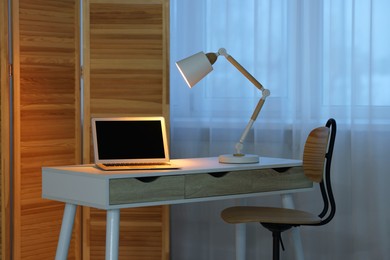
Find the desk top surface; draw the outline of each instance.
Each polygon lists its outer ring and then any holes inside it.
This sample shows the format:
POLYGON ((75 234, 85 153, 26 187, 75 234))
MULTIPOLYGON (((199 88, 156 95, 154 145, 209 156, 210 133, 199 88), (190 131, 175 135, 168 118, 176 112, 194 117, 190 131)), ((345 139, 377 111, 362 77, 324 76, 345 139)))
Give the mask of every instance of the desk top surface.
POLYGON ((217 157, 207 157, 205 158, 172 159, 171 162, 180 167, 179 169, 161 170, 137 170, 115 171, 104 171, 91 164, 77 165, 50 167, 43 167, 43 172, 49 171, 52 172, 59 172, 68 174, 83 175, 87 175, 93 178, 113 179, 116 178, 125 178, 129 177, 133 178, 149 176, 160 176, 181 174, 179 175, 189 174, 217 172, 223 172, 245 170, 288 167, 301 166, 303 161, 297 160, 266 157, 261 157, 259 163, 243 164, 229 164, 219 163, 217 157))

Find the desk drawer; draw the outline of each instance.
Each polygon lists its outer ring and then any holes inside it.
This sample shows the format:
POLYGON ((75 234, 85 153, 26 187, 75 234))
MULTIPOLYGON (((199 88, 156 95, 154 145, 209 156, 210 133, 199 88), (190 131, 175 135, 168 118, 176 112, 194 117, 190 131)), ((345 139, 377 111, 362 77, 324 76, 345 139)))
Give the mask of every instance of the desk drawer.
POLYGON ((313 185, 311 181, 305 176, 303 171, 303 167, 291 167, 287 168, 265 169, 253 171, 252 192, 262 192, 297 189, 300 188, 309 188, 313 185))
POLYGON ((115 179, 111 179, 109 183, 109 204, 111 205, 124 204, 138 202, 161 201, 183 199, 184 197, 184 192, 183 188, 184 184, 184 176, 161 176, 159 177, 147 177, 137 178, 115 179))
POLYGON ((239 194, 246 193, 251 189, 251 171, 246 172, 238 171, 236 172, 217 173, 209 174, 198 174, 185 176, 185 198, 196 198, 218 196, 239 194))
POLYGON ((185 198, 197 198, 217 196, 223 196, 240 194, 244 194, 295 189, 302 188, 308 188, 312 187, 312 182, 304 175, 302 167, 288 167, 290 168, 267 169, 249 170, 230 172, 212 175, 213 174, 198 174, 185 176, 185 198))

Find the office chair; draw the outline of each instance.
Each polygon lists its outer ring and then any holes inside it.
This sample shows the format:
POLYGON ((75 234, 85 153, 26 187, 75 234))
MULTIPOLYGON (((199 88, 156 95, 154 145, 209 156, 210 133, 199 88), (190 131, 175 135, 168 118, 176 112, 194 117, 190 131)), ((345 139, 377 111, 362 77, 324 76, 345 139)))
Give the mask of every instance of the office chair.
POLYGON ((284 251, 284 248, 281 238, 281 233, 291 228, 303 225, 310 226, 317 226, 324 225, 330 222, 335 214, 336 208, 335 201, 332 190, 330 177, 331 163, 336 133, 336 121, 333 119, 329 119, 324 127, 319 127, 312 130, 307 138, 304 149, 303 158, 303 168, 305 176, 314 182, 319 183, 323 202, 323 209, 319 215, 315 215, 308 212, 292 209, 251 206, 238 206, 226 208, 222 211, 221 216, 225 222, 233 224, 257 222, 272 232, 273 238, 273 260, 279 260, 280 254, 280 243, 284 251))

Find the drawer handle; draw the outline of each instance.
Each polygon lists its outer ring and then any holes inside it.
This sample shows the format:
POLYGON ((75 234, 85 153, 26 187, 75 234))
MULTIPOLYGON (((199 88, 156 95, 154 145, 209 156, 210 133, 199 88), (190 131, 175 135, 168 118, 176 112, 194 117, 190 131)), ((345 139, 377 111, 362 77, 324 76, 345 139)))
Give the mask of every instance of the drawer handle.
POLYGON ((154 181, 160 177, 157 176, 153 176, 155 177, 142 177, 134 178, 141 182, 146 183, 150 183, 154 181))
POLYGON ((219 178, 223 177, 227 174, 229 173, 227 172, 217 172, 213 173, 210 173, 208 174, 215 178, 219 178))
POLYGON ((292 167, 283 167, 279 168, 274 168, 272 169, 278 172, 278 173, 282 173, 287 171, 292 167))

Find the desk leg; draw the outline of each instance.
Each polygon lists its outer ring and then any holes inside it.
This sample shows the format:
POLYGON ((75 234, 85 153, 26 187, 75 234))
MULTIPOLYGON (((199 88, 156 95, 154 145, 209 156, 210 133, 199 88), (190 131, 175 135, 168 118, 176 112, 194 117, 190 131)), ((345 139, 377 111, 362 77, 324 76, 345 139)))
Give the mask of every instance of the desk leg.
MULTIPOLYGON (((295 253, 295 259, 298 260, 304 260, 303 250, 301 238, 299 228, 295 227, 293 227, 291 231, 292 238, 293 238, 295 253)), ((288 208, 293 209, 295 208, 293 199, 292 194, 282 194, 282 203, 284 208, 288 208)))
POLYGON ((235 225, 236 231, 236 260, 245 260, 246 256, 246 224, 237 224, 235 225))
POLYGON ((119 244, 119 229, 120 215, 120 211, 119 209, 115 209, 113 210, 107 210, 106 236, 106 254, 105 259, 108 260, 117 260, 118 258, 119 244))
MULTIPOLYGON (((236 223, 235 228, 236 256, 235 260, 245 260, 246 258, 246 229, 247 225, 244 223, 242 224, 237 224, 236 223)), ((239 200, 238 199, 237 204, 241 206, 246 206, 247 204, 247 200, 239 200)))
POLYGON ((72 204, 66 203, 63 216, 62 223, 59 240, 58 242, 55 260, 66 260, 67 258, 69 246, 71 238, 74 221, 76 211, 77 207, 75 204, 72 204))

